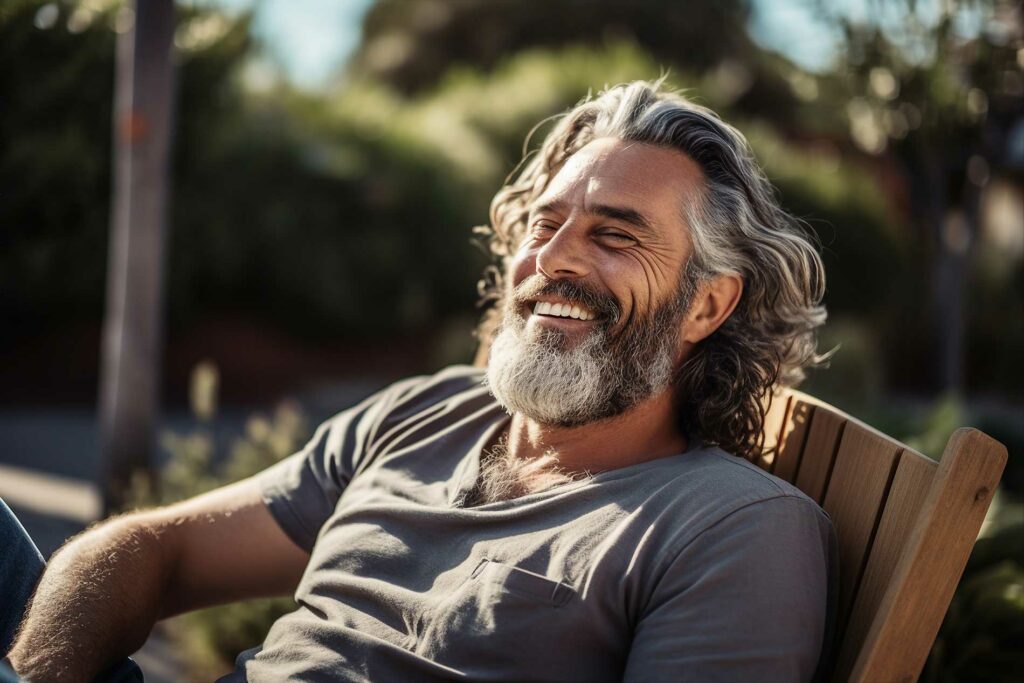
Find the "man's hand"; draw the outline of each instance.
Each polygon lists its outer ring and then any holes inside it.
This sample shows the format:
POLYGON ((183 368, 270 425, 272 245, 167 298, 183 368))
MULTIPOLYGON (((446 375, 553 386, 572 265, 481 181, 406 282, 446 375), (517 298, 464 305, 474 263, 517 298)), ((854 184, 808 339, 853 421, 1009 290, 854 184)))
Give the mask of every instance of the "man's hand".
POLYGON ((32 681, 91 681, 99 671, 140 648, 157 620, 194 609, 246 598, 293 594, 309 557, 284 534, 263 503, 255 480, 249 479, 166 508, 129 514, 108 521, 78 536, 53 556, 35 592, 9 657, 19 676, 32 681))

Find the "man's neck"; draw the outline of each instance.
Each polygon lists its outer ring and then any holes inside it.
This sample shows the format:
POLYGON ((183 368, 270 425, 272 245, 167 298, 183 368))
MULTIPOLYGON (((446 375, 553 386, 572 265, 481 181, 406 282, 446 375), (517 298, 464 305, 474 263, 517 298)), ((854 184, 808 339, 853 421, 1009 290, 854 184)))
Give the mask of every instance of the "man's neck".
POLYGON ((541 424, 520 414, 513 415, 509 429, 507 446, 510 454, 516 458, 531 459, 552 453, 557 454, 559 467, 568 472, 597 472, 619 468, 683 452, 687 449, 686 438, 679 433, 670 388, 651 397, 619 416, 579 427, 555 427, 541 424))

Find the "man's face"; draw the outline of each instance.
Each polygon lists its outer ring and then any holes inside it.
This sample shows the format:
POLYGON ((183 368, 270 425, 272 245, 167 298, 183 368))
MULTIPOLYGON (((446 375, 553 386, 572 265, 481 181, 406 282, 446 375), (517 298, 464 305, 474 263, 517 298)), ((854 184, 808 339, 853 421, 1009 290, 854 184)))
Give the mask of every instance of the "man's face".
POLYGON ((599 139, 587 145, 568 160, 530 211, 525 238, 510 264, 504 317, 491 351, 488 373, 490 389, 505 407, 548 424, 575 426, 621 413, 670 383, 681 356, 680 332, 693 292, 693 283, 681 281, 685 262, 691 250, 681 202, 695 198, 703 185, 702 173, 694 162, 680 152, 614 139, 599 139))

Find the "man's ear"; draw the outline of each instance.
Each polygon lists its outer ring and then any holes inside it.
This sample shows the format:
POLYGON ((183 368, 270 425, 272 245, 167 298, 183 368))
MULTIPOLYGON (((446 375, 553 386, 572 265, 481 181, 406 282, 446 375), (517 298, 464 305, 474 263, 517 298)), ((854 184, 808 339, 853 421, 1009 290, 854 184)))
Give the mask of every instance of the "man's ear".
POLYGON ((699 284, 684 325, 682 341, 692 344, 696 344, 714 332, 731 314, 740 300, 743 289, 743 279, 736 273, 723 273, 699 284))

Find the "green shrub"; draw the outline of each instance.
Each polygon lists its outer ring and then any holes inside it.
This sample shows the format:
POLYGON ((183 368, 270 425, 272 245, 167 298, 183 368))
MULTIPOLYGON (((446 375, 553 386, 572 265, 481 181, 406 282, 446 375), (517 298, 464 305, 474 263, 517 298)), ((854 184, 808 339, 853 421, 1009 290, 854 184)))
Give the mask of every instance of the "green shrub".
MULTIPOLYGON (((979 681, 990 683, 1004 683, 1019 682, 1024 668, 1024 523, 1015 521, 978 540, 949 608, 921 677, 922 683, 968 683, 979 681)), ((1020 518, 1022 507, 1017 502, 1014 517, 1020 518)))

